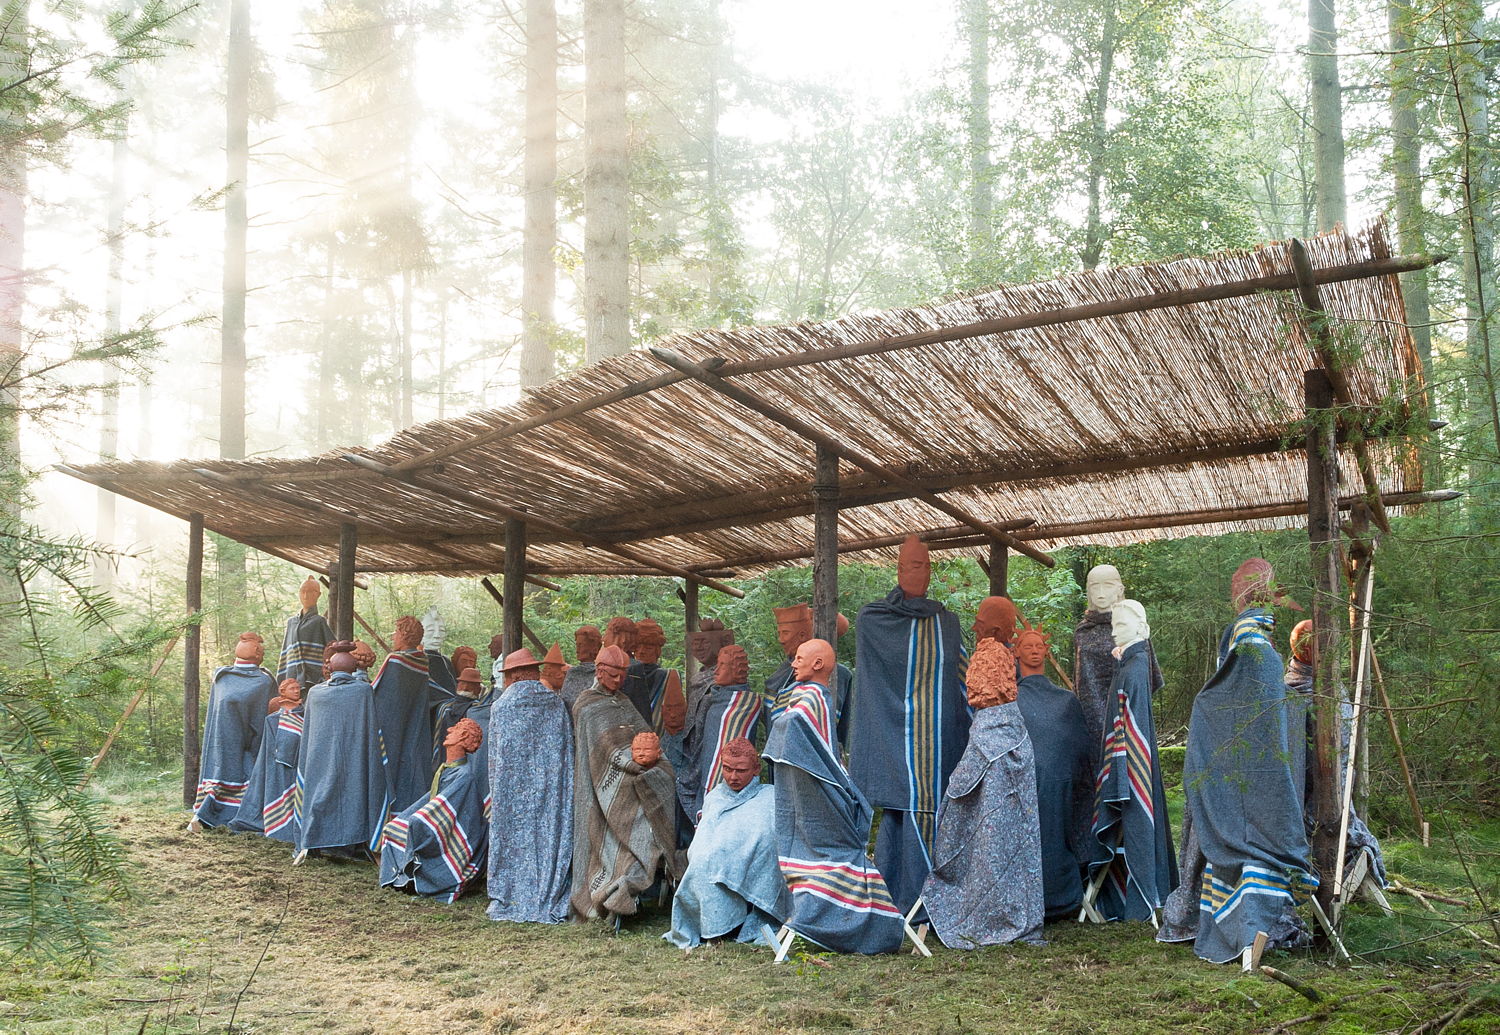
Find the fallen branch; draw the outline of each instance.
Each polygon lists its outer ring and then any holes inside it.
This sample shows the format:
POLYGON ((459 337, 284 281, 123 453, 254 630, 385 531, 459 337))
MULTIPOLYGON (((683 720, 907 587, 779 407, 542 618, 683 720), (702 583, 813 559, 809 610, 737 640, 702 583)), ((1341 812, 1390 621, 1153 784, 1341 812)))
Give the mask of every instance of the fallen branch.
POLYGON ((1323 999, 1322 994, 1310 986, 1268 965, 1261 965, 1259 971, 1266 976, 1287 986, 1314 1003, 1320 1003, 1323 999))
POLYGON ((1431 911, 1437 911, 1430 905, 1430 901, 1435 901, 1464 908, 1472 908, 1469 902, 1454 897, 1442 895, 1434 892, 1421 890, 1407 886, 1393 879, 1388 882, 1387 890, 1416 898, 1420 903, 1431 911))

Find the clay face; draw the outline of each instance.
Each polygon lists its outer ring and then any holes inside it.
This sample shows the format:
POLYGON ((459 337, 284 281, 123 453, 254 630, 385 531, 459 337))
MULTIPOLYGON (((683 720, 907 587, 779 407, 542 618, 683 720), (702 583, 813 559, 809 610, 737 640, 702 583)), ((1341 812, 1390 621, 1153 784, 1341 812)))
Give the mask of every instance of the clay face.
POLYGON ((299 588, 299 600, 304 613, 315 610, 321 594, 321 586, 314 577, 309 576, 299 588))
POLYGON ((1013 652, 1020 666, 1021 677, 1042 674, 1048 650, 1048 641, 1045 635, 1038 630, 1028 629, 1021 632, 1016 638, 1013 652))
POLYGON ((649 768, 655 765, 660 759, 660 741, 656 734, 651 732, 642 732, 635 735, 631 745, 632 759, 638 765, 644 768, 649 768))
POLYGON ((687 704, 677 672, 670 670, 664 687, 661 708, 663 727, 668 734, 676 734, 681 732, 685 726, 687 711, 687 704))
POLYGON ((725 782, 731 791, 738 793, 758 778, 760 770, 760 759, 752 743, 747 738, 736 738, 725 745, 721 758, 721 771, 725 782))
POLYGON ((1112 619, 1112 636, 1117 648, 1123 648, 1150 637, 1150 630, 1144 607, 1137 601, 1125 599, 1116 603, 1111 609, 1112 619))
POLYGON ((602 646, 602 638, 598 627, 591 625, 586 625, 577 629, 574 633, 576 657, 578 663, 585 663, 594 661, 602 646))
POLYGON ((258 634, 251 632, 241 633, 235 648, 235 660, 259 666, 264 657, 264 644, 262 639, 258 634))
POLYGON ((629 665, 629 656, 618 646, 611 645, 602 649, 595 659, 595 677, 602 689, 611 694, 617 693, 623 684, 629 665))
POLYGON ((1237 613, 1253 605, 1269 606, 1273 601, 1274 572, 1270 563, 1261 558, 1249 558, 1236 569, 1231 579, 1231 601, 1237 613))
POLYGON ((909 535, 902 545, 898 557, 898 584, 906 598, 925 597, 930 584, 931 567, 928 547, 916 535, 909 535))
POLYGON ((503 656, 504 650, 504 640, 502 634, 495 634, 489 643, 488 652, 492 660, 498 660, 503 656))
POLYGON ((788 658, 793 657, 800 646, 812 637, 813 629, 813 617, 810 607, 804 603, 789 607, 773 609, 776 617, 778 641, 788 658))
POLYGON ((403 616, 398 618, 393 636, 393 650, 402 652, 419 650, 422 646, 424 631, 422 624, 413 616, 403 616))
POLYGON ((687 646, 688 652, 700 665, 707 666, 713 664, 714 656, 712 645, 712 638, 709 633, 699 631, 689 633, 687 637, 687 646))
MULTIPOLYGON (((477 750, 483 742, 483 730, 475 720, 465 717, 456 722, 448 731, 442 745, 448 749, 456 748, 460 749, 460 755, 469 754, 477 750)), ((450 755, 449 761, 457 760, 450 755)))
POLYGON ((482 677, 477 668, 469 667, 461 670, 457 680, 457 693, 463 696, 471 698, 478 698, 482 692, 482 677))
POLYGON ((1290 647, 1292 655, 1295 659, 1305 664, 1312 664, 1312 651, 1314 643, 1312 619, 1301 620, 1293 629, 1290 638, 1290 647))
POLYGON ((301 700, 301 687, 297 680, 292 677, 282 680, 278 688, 278 696, 271 699, 269 711, 274 712, 283 708, 289 709, 297 707, 301 700))
POLYGON ((1097 565, 1089 571, 1086 581, 1086 592, 1089 608, 1095 611, 1102 612, 1111 610, 1116 602, 1125 598, 1125 590, 1119 573, 1115 565, 1097 565))
POLYGON ((553 691, 561 690, 565 679, 567 668, 559 644, 553 643, 543 660, 540 670, 540 679, 543 684, 553 691))
POLYGON ((1014 603, 1007 598, 998 596, 990 596, 980 603, 973 626, 976 641, 993 638, 1007 645, 1011 643, 1014 637, 1018 613, 1014 603))
POLYGON ((987 639, 980 642, 970 660, 967 677, 969 707, 979 710, 1016 700, 1015 658, 1011 651, 997 640, 987 639))
POLYGON ((819 683, 826 686, 831 685, 829 681, 835 665, 835 654, 831 645, 826 641, 818 639, 809 639, 799 647, 792 663, 793 672, 798 681, 819 683))
POLYGON ((459 646, 454 651, 451 658, 451 667, 455 673, 460 673, 467 669, 477 668, 477 652, 474 648, 466 646, 459 646))
POLYGON ((665 635, 659 624, 650 619, 644 619, 636 624, 637 635, 635 653, 635 659, 645 664, 656 664, 660 659, 665 643, 665 635))
POLYGON ((720 649, 715 665, 714 686, 734 686, 748 683, 748 657, 743 647, 731 644, 720 649))
POLYGON ((638 644, 638 636, 636 623, 627 617, 619 616, 610 619, 606 627, 603 639, 604 646, 614 645, 619 647, 629 656, 634 657, 638 644))

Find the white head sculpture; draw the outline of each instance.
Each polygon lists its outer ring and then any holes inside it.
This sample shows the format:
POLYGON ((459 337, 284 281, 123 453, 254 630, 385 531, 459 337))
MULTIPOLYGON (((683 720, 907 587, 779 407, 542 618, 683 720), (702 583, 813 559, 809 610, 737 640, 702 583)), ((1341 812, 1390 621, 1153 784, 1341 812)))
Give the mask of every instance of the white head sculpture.
POLYGON ((1115 566, 1106 564, 1093 567, 1089 572, 1086 579, 1086 592, 1089 609, 1100 612, 1109 611, 1125 597, 1125 590, 1119 572, 1115 566))
POLYGON ((1150 629, 1144 607, 1140 602, 1129 599, 1122 599, 1115 603, 1111 609, 1112 637, 1116 645, 1116 657, 1127 647, 1150 637, 1150 629))
POLYGON ((423 640, 423 645, 427 650, 443 653, 443 646, 446 636, 445 625, 438 612, 436 603, 426 611, 421 620, 424 633, 423 640))

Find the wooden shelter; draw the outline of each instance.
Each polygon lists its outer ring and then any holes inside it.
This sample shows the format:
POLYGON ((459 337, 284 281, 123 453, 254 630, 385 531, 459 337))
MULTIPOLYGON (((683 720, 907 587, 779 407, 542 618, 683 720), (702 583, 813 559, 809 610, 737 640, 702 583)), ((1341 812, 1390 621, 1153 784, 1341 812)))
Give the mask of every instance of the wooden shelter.
POLYGON ((507 406, 413 427, 380 444, 296 459, 100 463, 64 471, 263 551, 333 576, 337 632, 349 634, 354 572, 416 572, 476 576, 503 571, 506 642, 520 642, 523 582, 573 574, 670 575, 685 580, 691 614, 699 585, 739 594, 722 580, 814 557, 816 629, 832 637, 837 557, 888 559, 906 533, 920 532, 933 549, 986 547, 994 590, 1002 592, 1010 550, 1052 563, 1046 551, 1070 543, 1112 544, 1309 524, 1319 560, 1320 656, 1336 665, 1339 510, 1362 500, 1381 525, 1388 509, 1446 496, 1426 492, 1404 432, 1427 417, 1419 362, 1409 334, 1397 276, 1434 260, 1392 256, 1382 223, 1354 235, 1339 229, 1307 241, 1070 275, 1047 283, 990 288, 921 306, 803 325, 692 332, 552 380, 507 406))

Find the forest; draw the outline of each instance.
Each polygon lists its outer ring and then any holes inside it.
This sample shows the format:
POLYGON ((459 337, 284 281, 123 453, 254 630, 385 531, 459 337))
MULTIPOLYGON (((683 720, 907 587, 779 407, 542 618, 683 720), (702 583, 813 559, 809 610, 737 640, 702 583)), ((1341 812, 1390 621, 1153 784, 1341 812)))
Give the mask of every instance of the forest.
MULTIPOLYGON (((0 1031, 419 1030, 434 1017, 478 1030, 1021 1030, 1094 1031, 1107 1001, 1121 1030, 1478 1032, 1500 1029, 1500 394, 1496 334, 1500 129, 1492 128, 1500 8, 1473 0, 813 0, 12 0, 0 6, 0 1031), (185 611, 186 524, 57 470, 96 461, 299 457, 381 442, 410 427, 514 402, 528 389, 681 332, 791 324, 910 306, 985 288, 1228 250, 1383 222, 1397 254, 1437 260, 1400 278, 1427 409, 1407 456, 1426 487, 1462 495, 1394 513, 1375 568, 1371 630, 1383 708, 1369 719, 1356 804, 1387 847, 1395 918, 1357 910, 1347 918, 1352 967, 1321 952, 1285 966, 1319 995, 1169 957, 1090 924, 1054 936, 1046 953, 866 959, 807 952, 782 971, 730 946, 680 959, 649 932, 515 932, 496 944, 479 907, 389 902, 354 866, 296 874, 267 846, 183 837, 183 635, 200 630, 204 683, 248 629, 277 642, 307 570, 210 533, 200 613, 185 611), (337 980, 315 990, 303 978, 325 967, 337 980)), ((1305 524, 1275 530, 1055 551, 1055 568, 1013 557, 1009 593, 1068 660, 1090 567, 1112 563, 1151 612, 1152 641, 1166 681, 1154 704, 1164 759, 1179 766, 1194 697, 1213 672, 1235 567, 1265 556, 1294 598, 1313 595, 1305 524)), ((544 645, 617 614, 656 618, 668 635, 663 664, 684 662, 684 617, 675 579, 577 575, 526 593, 526 620, 544 645)), ((483 649, 500 629, 501 609, 476 579, 370 573, 354 605, 381 637, 404 615, 441 614, 440 642, 483 649)), ((743 598, 705 594, 704 612, 738 632, 756 686, 782 661, 772 608, 813 598, 810 565, 733 581, 743 598)), ((972 554, 937 555, 932 590, 967 626, 991 584, 972 554)), ((838 611, 850 617, 894 586, 894 564, 840 565, 838 611)))

